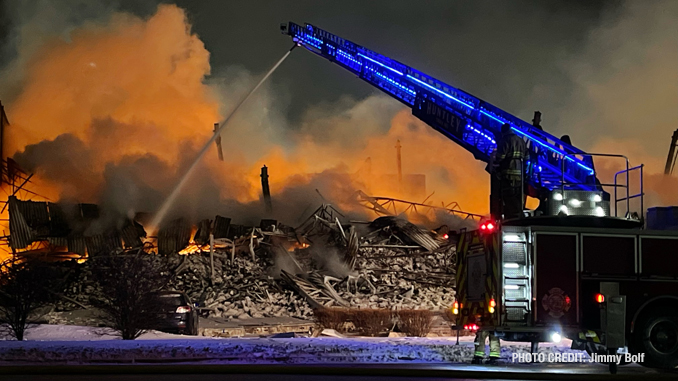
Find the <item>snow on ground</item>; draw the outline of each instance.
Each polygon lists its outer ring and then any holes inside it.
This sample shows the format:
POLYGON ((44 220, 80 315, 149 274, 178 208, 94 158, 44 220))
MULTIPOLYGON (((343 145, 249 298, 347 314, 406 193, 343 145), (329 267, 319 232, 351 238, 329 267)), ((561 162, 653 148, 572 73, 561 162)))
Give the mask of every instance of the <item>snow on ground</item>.
MULTIPOLYGON (((368 338, 364 337, 346 338, 325 337, 311 338, 212 338, 176 335, 152 331, 133 341, 123 341, 105 329, 92 327, 53 325, 39 325, 28 331, 27 340, 22 342, 8 340, 0 341, 0 364, 33 363, 142 363, 171 361, 176 362, 254 363, 269 364, 356 363, 442 363, 469 362, 473 354, 473 336, 461 337, 458 346, 455 338, 368 338)), ((518 352, 529 352, 529 345, 521 343, 502 343, 502 358, 510 363, 512 354, 518 352)), ((582 353, 569 349, 569 341, 558 345, 550 344, 540 345, 540 353, 582 353)))

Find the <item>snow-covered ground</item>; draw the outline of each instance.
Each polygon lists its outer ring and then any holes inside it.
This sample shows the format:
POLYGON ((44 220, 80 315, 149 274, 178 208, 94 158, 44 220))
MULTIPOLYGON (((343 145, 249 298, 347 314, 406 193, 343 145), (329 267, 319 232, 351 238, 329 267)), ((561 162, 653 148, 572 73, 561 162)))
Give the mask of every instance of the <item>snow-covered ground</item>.
MULTIPOLYGON (((468 336, 460 338, 460 344, 456 345, 456 338, 340 338, 334 337, 298 338, 212 338, 176 335, 152 331, 133 341, 124 341, 102 328, 56 325, 39 325, 28 331, 27 340, 22 342, 8 340, 0 341, 0 364, 33 363, 142 363, 172 361, 176 362, 257 363, 267 364, 376 363, 444 363, 469 362, 473 354, 473 337, 468 336)), ((513 352, 529 352, 529 346, 521 343, 502 343, 502 358, 510 363, 513 352)), ((569 349, 569 341, 558 344, 542 344, 539 352, 550 353, 582 352, 569 349)))

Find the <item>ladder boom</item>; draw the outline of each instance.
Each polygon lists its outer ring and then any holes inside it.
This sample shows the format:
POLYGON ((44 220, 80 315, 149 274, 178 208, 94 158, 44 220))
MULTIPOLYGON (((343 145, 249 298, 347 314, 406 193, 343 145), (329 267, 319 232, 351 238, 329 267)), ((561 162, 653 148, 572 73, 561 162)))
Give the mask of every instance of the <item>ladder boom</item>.
POLYGON ((593 160, 581 150, 470 94, 447 84, 411 67, 309 24, 303 26, 290 22, 287 26, 283 25, 280 29, 293 38, 294 42, 310 51, 335 63, 398 100, 412 110, 412 114, 472 153, 476 159, 489 162, 491 153, 495 150, 502 125, 508 122, 516 133, 524 138, 530 151, 528 182, 536 188, 552 190, 560 187, 564 181, 570 189, 597 190, 593 160))

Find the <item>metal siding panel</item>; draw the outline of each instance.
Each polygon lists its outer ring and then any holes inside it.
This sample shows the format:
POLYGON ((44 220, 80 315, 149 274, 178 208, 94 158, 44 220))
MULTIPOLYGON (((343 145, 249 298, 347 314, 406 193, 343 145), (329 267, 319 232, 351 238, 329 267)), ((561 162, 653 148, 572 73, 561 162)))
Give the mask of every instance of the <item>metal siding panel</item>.
POLYGON ((229 228, 231 223, 231 219, 227 218, 217 215, 215 218, 213 233, 214 231, 214 238, 229 238, 229 228))
POLYGON ((85 238, 81 236, 72 236, 67 238, 68 244, 68 250, 71 252, 76 253, 81 255, 85 255, 86 253, 86 245, 85 238))
POLYGON ((139 236, 139 231, 133 223, 129 223, 120 231, 120 235, 124 243, 125 247, 131 248, 134 247, 138 247, 142 246, 142 242, 139 236))
POLYGON ((175 253, 185 248, 189 243, 191 231, 191 226, 183 220, 175 220, 166 227, 160 230, 158 237, 158 254, 168 254, 175 253))
POLYGON ((9 225, 10 235, 10 247, 13 249, 22 249, 32 243, 35 237, 20 210, 20 202, 15 196, 10 196, 8 201, 9 205, 10 227, 9 225))

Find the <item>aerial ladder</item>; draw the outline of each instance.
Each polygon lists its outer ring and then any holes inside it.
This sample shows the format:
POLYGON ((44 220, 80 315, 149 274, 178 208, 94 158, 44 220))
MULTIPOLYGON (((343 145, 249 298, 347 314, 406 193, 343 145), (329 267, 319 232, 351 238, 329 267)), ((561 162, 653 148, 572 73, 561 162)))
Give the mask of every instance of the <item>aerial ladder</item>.
MULTIPOLYGON (((411 109, 413 115, 472 153, 477 160, 489 162, 501 133, 501 126, 506 123, 510 124, 513 131, 524 139, 530 152, 525 181, 541 194, 555 195, 555 200, 563 200, 563 194, 569 192, 581 199, 594 198, 604 207, 591 208, 588 215, 610 215, 609 194, 603 190, 597 178, 592 157, 583 151, 485 101, 404 64, 309 24, 302 26, 291 22, 281 25, 281 31, 292 37, 295 43, 351 72, 399 101, 411 109)), ((580 213, 588 213, 583 209, 579 209, 580 213)), ((553 214, 557 214, 557 209, 553 209, 553 214)))

